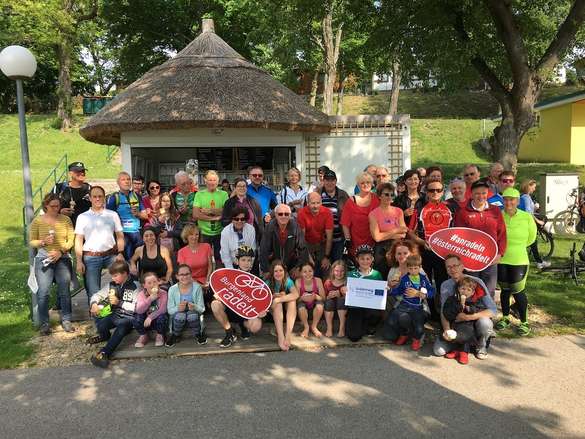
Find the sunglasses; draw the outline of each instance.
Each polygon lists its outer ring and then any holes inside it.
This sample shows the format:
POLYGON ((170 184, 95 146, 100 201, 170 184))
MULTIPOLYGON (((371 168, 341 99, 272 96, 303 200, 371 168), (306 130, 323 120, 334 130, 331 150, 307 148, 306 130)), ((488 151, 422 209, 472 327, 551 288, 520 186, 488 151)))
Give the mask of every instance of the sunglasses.
POLYGON ((250 174, 251 176, 255 178, 259 178, 263 177, 263 174, 250 174))
POLYGON ((243 222, 247 220, 243 217, 236 217, 232 219, 234 220, 232 221, 243 222))
POLYGON ((160 186, 156 185, 152 185, 154 186, 150 186, 149 189, 152 190, 156 189, 160 189, 160 186))
POLYGON ((393 193, 385 192, 384 192, 380 194, 382 196, 391 198, 395 195, 393 193))
POLYGON ((502 179, 501 182, 504 183, 513 183, 516 181, 513 179, 502 179))
POLYGON ((427 188, 427 193, 442 193, 443 191, 443 189, 431 189, 427 188))
POLYGON ((290 213, 286 212, 281 212, 277 213, 277 215, 283 217, 281 216, 288 217, 290 216, 290 213))

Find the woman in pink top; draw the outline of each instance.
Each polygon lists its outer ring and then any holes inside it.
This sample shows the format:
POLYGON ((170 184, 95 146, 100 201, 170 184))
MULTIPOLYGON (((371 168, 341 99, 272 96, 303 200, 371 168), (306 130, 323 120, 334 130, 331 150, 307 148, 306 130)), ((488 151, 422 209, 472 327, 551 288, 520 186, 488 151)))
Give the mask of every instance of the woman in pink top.
POLYGON ((213 252, 211 246, 207 243, 200 242, 200 232, 197 226, 188 223, 183 229, 181 233, 181 238, 187 245, 179 250, 177 256, 178 265, 185 264, 191 267, 192 275, 193 280, 199 283, 203 288, 205 300, 210 299, 208 292, 209 288, 209 280, 212 270, 212 258, 213 252))
POLYGON ((394 198, 395 192, 394 186, 390 183, 381 183, 376 190, 380 198, 380 205, 368 214, 370 232, 375 243, 374 248, 374 268, 380 272, 385 279, 389 269, 385 255, 395 240, 404 238, 408 229, 405 223, 403 210, 391 205, 394 198))

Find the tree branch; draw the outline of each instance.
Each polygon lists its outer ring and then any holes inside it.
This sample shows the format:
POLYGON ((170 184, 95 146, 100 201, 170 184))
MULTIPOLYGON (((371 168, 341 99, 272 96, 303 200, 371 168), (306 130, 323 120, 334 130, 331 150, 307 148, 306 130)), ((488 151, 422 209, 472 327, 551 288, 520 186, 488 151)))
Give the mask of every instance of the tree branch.
POLYGON ((531 73, 526 48, 524 44, 520 30, 515 21, 511 8, 511 0, 483 0, 489 11, 496 26, 500 39, 504 45, 510 65, 515 85, 528 79, 531 73))
POLYGON ((537 64, 535 71, 539 76, 544 72, 549 71, 557 65, 562 55, 567 49, 579 29, 585 21, 585 0, 575 0, 568 15, 565 20, 559 28, 555 37, 537 64))
MULTIPOLYGON (((503 84, 484 59, 477 52, 470 58, 470 62, 483 80, 487 82, 495 98, 497 99, 501 106, 508 104, 507 100, 511 98, 510 91, 503 84)), ((449 8, 449 11, 454 17, 453 27, 459 39, 463 44, 468 45, 471 43, 471 38, 465 28, 462 12, 449 8)))
POLYGON ((85 14, 83 14, 79 15, 76 19, 76 23, 78 24, 84 21, 93 20, 96 16, 97 18, 98 9, 98 5, 97 0, 93 0, 91 5, 91 9, 85 14))

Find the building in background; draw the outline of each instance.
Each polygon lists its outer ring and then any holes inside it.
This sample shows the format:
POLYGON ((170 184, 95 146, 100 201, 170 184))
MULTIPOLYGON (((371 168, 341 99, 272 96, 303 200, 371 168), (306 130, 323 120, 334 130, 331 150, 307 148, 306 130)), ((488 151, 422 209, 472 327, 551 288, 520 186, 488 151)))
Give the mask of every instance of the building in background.
POLYGON ((199 178, 208 168, 217 170, 221 179, 246 175, 250 166, 259 165, 264 168, 267 181, 276 188, 282 185, 288 168, 296 165, 303 174, 304 185, 316 180, 318 167, 324 164, 335 170, 343 187, 353 189, 355 176, 369 163, 387 166, 396 177, 410 166, 410 120, 408 115, 329 116, 309 105, 304 98, 291 91, 264 71, 247 61, 216 34, 212 20, 205 19, 199 36, 173 58, 149 71, 119 94, 81 128, 80 133, 85 139, 97 143, 121 146, 123 170, 159 180, 166 186, 172 186, 174 174, 197 159, 199 178))

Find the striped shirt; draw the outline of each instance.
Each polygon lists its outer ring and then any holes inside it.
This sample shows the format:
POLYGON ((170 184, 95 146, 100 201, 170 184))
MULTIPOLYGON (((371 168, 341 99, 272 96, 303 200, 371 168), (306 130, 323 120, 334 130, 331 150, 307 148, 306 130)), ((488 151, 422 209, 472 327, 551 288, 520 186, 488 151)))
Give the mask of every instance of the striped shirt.
POLYGON ((330 210, 333 216, 333 221, 334 225, 333 232, 333 241, 339 241, 343 239, 343 234, 342 229, 339 223, 340 218, 338 206, 337 190, 333 196, 330 196, 324 189, 321 194, 322 198, 322 205, 330 210))

